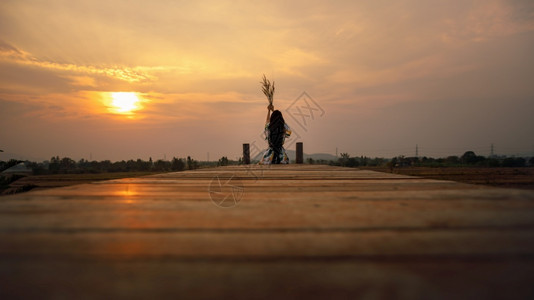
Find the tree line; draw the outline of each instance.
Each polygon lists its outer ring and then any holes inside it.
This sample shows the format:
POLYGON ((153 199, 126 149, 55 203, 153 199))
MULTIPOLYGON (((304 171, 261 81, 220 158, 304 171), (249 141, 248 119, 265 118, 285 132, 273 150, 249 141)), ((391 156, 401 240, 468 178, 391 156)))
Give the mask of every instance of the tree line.
POLYGON ((62 157, 56 156, 47 161, 41 163, 16 160, 12 159, 6 162, 0 160, 0 171, 7 169, 24 161, 26 166, 32 170, 34 175, 57 174, 97 173, 112 172, 164 172, 190 170, 199 168, 202 165, 197 161, 189 156, 186 158, 179 158, 173 157, 171 161, 161 159, 154 161, 150 157, 148 161, 142 159, 111 162, 110 160, 98 161, 90 161, 83 159, 76 161, 68 157, 62 157))
POLYGON ((466 167, 470 166, 483 167, 521 167, 534 166, 534 157, 527 158, 519 157, 512 157, 500 156, 486 157, 477 155, 472 151, 467 151, 461 156, 449 156, 444 158, 418 157, 411 157, 399 156, 388 159, 381 158, 357 157, 352 157, 347 153, 341 153, 340 158, 335 162, 329 164, 350 167, 369 166, 380 167, 387 167, 391 168, 412 166, 431 167, 466 167))
MULTIPOLYGON (((234 165, 242 165, 242 159, 236 160, 231 160, 224 156, 217 161, 209 162, 198 161, 188 156, 184 158, 178 158, 174 157, 170 160, 159 159, 154 161, 150 157, 148 161, 142 159, 112 162, 108 160, 100 161, 91 161, 84 159, 76 161, 68 157, 55 156, 49 160, 40 163, 16 160, 0 161, 0 172, 22 162, 33 171, 33 175, 58 174, 93 173, 116 172, 171 172, 196 169, 202 167, 208 167, 234 165)), ((529 158, 500 156, 486 157, 477 155, 472 151, 467 151, 461 156, 450 156, 443 158, 397 156, 389 159, 385 158, 372 158, 364 156, 352 157, 347 153, 342 153, 337 160, 315 160, 309 157, 305 163, 312 164, 324 164, 348 167, 358 167, 362 166, 394 168, 411 166, 434 167, 459 167, 466 166, 489 167, 521 167, 534 166, 534 157, 529 158)))

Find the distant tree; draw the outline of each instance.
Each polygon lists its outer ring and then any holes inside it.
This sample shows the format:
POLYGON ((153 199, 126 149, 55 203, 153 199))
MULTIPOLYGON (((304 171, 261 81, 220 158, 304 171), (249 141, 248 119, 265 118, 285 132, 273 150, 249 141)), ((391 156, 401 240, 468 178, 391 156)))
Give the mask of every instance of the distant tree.
POLYGON ((488 167, 499 167, 501 166, 501 162, 498 159, 494 158, 489 158, 485 160, 484 165, 488 167))
POLYGON ((340 158, 338 160, 341 166, 347 166, 348 162, 350 158, 350 155, 347 153, 340 153, 340 158))
POLYGON ((150 171, 152 165, 151 161, 144 161, 140 159, 139 158, 136 162, 136 167, 138 171, 150 171))
POLYGON ((526 161, 524 158, 520 157, 506 157, 502 162, 502 166, 505 167, 525 167, 526 165, 526 161))
POLYGON ((192 160, 190 156, 187 156, 187 169, 191 170, 193 169, 192 167, 193 165, 192 160))
MULTIPOLYGON (((347 167, 356 167, 360 166, 360 162, 359 162, 358 158, 349 158, 348 162, 347 163, 347 167)), ((366 160, 365 160, 366 162, 368 161, 366 160)))
POLYGON ((122 160, 123 161, 118 161, 113 163, 112 162, 110 167, 106 169, 106 171, 113 172, 126 172, 127 170, 127 165, 126 161, 122 160))
POLYGON ((112 164, 110 160, 103 160, 105 161, 101 161, 98 165, 99 165, 99 170, 102 172, 112 171, 112 164))
POLYGON ((460 163, 460 158, 457 156, 449 156, 445 159, 445 163, 448 164, 452 165, 456 165, 460 163))
POLYGON ((405 156, 403 155, 399 155, 401 156, 396 157, 396 162, 395 166, 398 167, 402 167, 406 166, 407 162, 405 156))
POLYGON ((65 157, 60 160, 60 170, 64 171, 65 172, 76 169, 76 162, 72 159, 68 157, 65 157))
POLYGON ((91 172, 91 166, 90 162, 82 158, 77 163, 77 168, 80 173, 84 173, 91 172))
POLYGON ((397 159, 398 158, 394 157, 388 162, 387 162, 386 166, 390 169, 390 172, 393 172, 393 170, 397 165, 397 159))
POLYGON ((137 164, 137 162, 131 159, 127 161, 126 162, 126 171, 129 172, 138 171, 137 164))
POLYGON ((463 163, 470 164, 475 162, 476 158, 476 154, 472 151, 466 151, 461 157, 461 162, 463 163))
POLYGON ((478 156, 472 151, 468 151, 464 153, 460 159, 462 163, 467 164, 475 164, 483 161, 486 159, 482 156, 478 156))
POLYGON ((171 162, 160 159, 154 163, 154 170, 159 172, 163 172, 168 171, 171 169, 171 162))
POLYGON ((171 170, 174 171, 183 171, 185 168, 185 164, 184 160, 180 158, 180 159, 173 157, 171 164, 171 170))
POLYGON ((49 171, 52 173, 58 173, 60 168, 60 160, 58 156, 54 157, 53 156, 50 160, 49 167, 49 171))
POLYGON ((348 153, 341 153, 340 156, 341 156, 338 160, 339 165, 346 167, 358 167, 360 164, 360 159, 356 158, 352 158, 348 153))
POLYGON ((96 161, 91 161, 89 164, 89 172, 93 173, 97 173, 101 172, 100 165, 100 163, 96 161))
POLYGON ((189 155, 187 158, 187 169, 190 170, 197 169, 198 167, 198 162, 190 157, 189 155))
POLYGON ((28 167, 32 169, 32 174, 35 175, 39 175, 46 174, 47 172, 47 171, 42 163, 30 162, 28 163, 28 167))
POLYGON ((373 158, 368 160, 367 163, 368 166, 378 166, 385 165, 385 160, 382 158, 373 158))
POLYGON ((221 157, 218 161, 218 164, 216 165, 221 166, 227 166, 229 163, 229 161, 227 157, 225 156, 221 157))

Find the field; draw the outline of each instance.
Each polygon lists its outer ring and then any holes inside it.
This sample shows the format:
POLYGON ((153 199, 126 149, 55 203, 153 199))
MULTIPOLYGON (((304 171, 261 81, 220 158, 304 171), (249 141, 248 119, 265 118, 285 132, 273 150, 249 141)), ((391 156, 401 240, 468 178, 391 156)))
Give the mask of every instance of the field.
POLYGON ((424 167, 407 167, 390 169, 385 167, 361 167, 364 169, 401 174, 441 180, 448 180, 473 184, 479 184, 507 188, 517 188, 534 190, 534 168, 499 168, 455 167, 442 167, 438 168, 424 167))

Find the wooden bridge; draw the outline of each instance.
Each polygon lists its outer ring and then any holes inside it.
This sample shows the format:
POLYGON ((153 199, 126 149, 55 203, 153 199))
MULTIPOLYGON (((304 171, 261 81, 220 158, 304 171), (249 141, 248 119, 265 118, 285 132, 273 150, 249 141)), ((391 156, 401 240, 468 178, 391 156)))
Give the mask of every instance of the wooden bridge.
POLYGON ((183 298, 278 299, 298 298, 433 299, 534 299, 534 192, 494 188, 346 168, 315 165, 288 165, 270 167, 248 166, 215 168, 109 181, 33 192, 0 198, 0 299, 34 298, 39 299, 179 299, 183 298))

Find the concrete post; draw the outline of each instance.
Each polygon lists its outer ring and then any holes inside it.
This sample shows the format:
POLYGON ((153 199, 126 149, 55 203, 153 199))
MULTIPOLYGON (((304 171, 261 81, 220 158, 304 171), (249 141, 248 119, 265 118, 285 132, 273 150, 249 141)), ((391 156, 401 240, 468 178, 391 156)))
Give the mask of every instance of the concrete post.
POLYGON ((303 143, 301 142, 297 142, 296 145, 296 163, 298 164, 302 164, 303 162, 303 143))
POLYGON ((243 144, 243 164, 250 164, 250 147, 248 143, 244 143, 246 144, 243 144))

